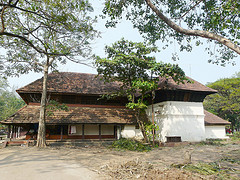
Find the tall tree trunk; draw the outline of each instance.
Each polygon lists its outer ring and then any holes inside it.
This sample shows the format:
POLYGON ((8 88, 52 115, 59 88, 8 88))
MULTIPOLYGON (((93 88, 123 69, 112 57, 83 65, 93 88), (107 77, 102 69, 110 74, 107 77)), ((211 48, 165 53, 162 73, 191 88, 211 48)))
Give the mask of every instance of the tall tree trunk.
POLYGON ((152 93, 152 105, 151 103, 152 109, 152 121, 153 127, 152 131, 153 139, 153 146, 155 146, 155 130, 154 126, 155 128, 154 114, 154 104, 153 106, 154 102, 153 91, 152 93))
POLYGON ((38 132, 37 141, 37 147, 46 147, 46 129, 45 124, 46 112, 47 94, 47 80, 48 76, 49 62, 49 57, 47 57, 47 62, 44 67, 43 87, 41 101, 40 113, 39 122, 38 132))
POLYGON ((140 109, 137 110, 137 115, 136 116, 137 122, 139 126, 139 128, 140 128, 144 138, 144 142, 147 143, 149 142, 145 129, 144 124, 140 119, 141 113, 140 114, 140 109))

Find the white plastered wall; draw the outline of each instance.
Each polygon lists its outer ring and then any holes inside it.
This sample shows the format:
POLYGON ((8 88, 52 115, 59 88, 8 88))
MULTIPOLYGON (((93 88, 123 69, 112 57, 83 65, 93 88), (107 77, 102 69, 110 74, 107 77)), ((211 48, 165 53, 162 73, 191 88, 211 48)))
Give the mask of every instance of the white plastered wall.
POLYGON ((136 129, 135 125, 125 125, 121 131, 121 137, 124 138, 132 138, 141 139, 143 138, 142 133, 140 129, 136 129))
MULTIPOLYGON (((157 132, 159 135, 159 140, 166 143, 166 136, 181 136, 181 141, 187 141, 196 142, 205 140, 205 136, 204 115, 203 104, 200 102, 186 102, 170 101, 166 101, 168 102, 163 102, 155 104, 154 103, 155 121, 159 127, 159 131, 157 132)), ((152 109, 150 105, 146 111, 146 112, 150 121, 152 117, 152 109)))
POLYGON ((206 139, 226 139, 230 137, 226 136, 225 127, 225 125, 215 125, 211 126, 205 126, 205 129, 206 139))

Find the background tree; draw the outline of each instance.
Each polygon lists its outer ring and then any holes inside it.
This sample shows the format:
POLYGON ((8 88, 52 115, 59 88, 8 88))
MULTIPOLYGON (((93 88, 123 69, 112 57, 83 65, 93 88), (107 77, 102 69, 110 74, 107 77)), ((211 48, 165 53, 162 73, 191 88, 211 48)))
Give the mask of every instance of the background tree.
POLYGON ((16 94, 12 91, 10 91, 6 88, 10 88, 9 87, 6 80, 0 78, 0 112, 0 121, 5 119, 16 112, 19 109, 25 105, 24 101, 16 96, 16 94))
POLYGON ((2 58, 5 63, 5 73, 8 75, 23 73, 27 73, 32 70, 36 72, 44 72, 43 84, 38 133, 37 146, 42 147, 46 147, 45 132, 46 100, 47 94, 47 79, 49 68, 55 69, 58 63, 66 63, 66 60, 69 60, 80 63, 85 63, 80 59, 89 57, 91 54, 90 41, 99 34, 94 30, 93 25, 96 21, 89 16, 89 12, 93 12, 93 9, 87 0, 83 0, 79 1, 75 0, 70 1, 60 0, 28 1, 26 0, 6 0, 0 2, 1 25, 0 40, 0 47, 4 48, 7 52, 2 58))
POLYGON ((210 42, 214 42, 213 48, 209 48, 212 46, 207 46, 206 49, 211 57, 210 62, 225 64, 227 62, 240 54, 240 17, 239 13, 240 5, 240 1, 232 0, 166 0, 105 0, 105 7, 103 10, 104 15, 106 15, 110 17, 106 24, 107 27, 113 27, 124 17, 133 23, 133 27, 138 29, 140 33, 146 40, 154 43, 158 40, 165 43, 164 48, 175 41, 180 45, 180 51, 186 50, 187 51, 191 51, 194 44, 198 46, 203 43, 200 37, 207 39, 210 42), (193 39, 197 39, 194 42, 193 39))
POLYGON ((136 43, 122 39, 111 46, 106 46, 105 51, 107 55, 107 58, 96 57, 96 65, 98 73, 102 78, 106 82, 120 82, 120 91, 117 92, 116 96, 127 96, 129 102, 127 105, 128 108, 135 110, 137 114, 136 118, 140 128, 144 136, 145 141, 147 141, 144 124, 144 119, 141 119, 141 113, 145 113, 144 109, 146 109, 148 105, 146 101, 147 96, 158 87, 159 76, 167 78, 173 78, 174 81, 178 82, 182 82, 186 79, 185 74, 182 70, 178 65, 173 65, 160 62, 156 62, 155 57, 148 55, 155 52, 156 52, 158 48, 151 46, 147 46, 143 43, 136 43))
POLYGON ((204 101, 204 105, 205 109, 217 115, 222 118, 231 122, 231 129, 239 131, 240 129, 240 79, 238 76, 237 78, 233 77, 234 78, 227 78, 221 79, 213 83, 208 84, 207 86, 211 88, 215 89, 219 92, 217 94, 213 94, 206 97, 204 101))

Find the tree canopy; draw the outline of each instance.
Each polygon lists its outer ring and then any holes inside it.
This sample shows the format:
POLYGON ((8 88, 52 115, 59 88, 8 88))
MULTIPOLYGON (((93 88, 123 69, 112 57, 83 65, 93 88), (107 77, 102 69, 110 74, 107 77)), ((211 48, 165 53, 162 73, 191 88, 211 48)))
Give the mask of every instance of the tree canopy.
POLYGON ((8 75, 23 73, 33 70, 39 72, 43 70, 43 67, 46 62, 46 56, 50 57, 54 57, 55 62, 49 65, 54 69, 57 61, 64 64, 66 60, 70 60, 81 63, 82 57, 87 58, 89 55, 91 50, 90 46, 91 40, 99 34, 93 27, 93 24, 96 23, 96 19, 90 17, 89 13, 93 11, 91 4, 86 0, 79 1, 75 0, 71 1, 55 0, 34 1, 20 0, 5 0, 0 2, 1 23, 0 30, 0 48, 6 49, 6 53, 1 52, 1 59, 4 63, 5 67, 5 73, 8 75))
POLYGON ((198 46, 202 44, 202 39, 198 37, 206 38, 210 42, 214 43, 213 47, 207 46, 206 49, 211 58, 209 62, 224 64, 240 54, 240 16, 239 12, 240 6, 240 2, 233 0, 210 0, 206 1, 202 0, 142 0, 131 0, 127 1, 121 0, 105 0, 105 8, 103 9, 104 17, 110 17, 106 24, 107 27, 113 27, 123 18, 125 18, 133 23, 133 27, 138 29, 140 33, 146 40, 154 43, 158 40, 165 43, 165 47, 174 42, 175 40, 180 46, 180 50, 191 51, 194 45, 198 46))
POLYGON ((205 109, 217 115, 222 118, 231 122, 232 124, 232 128, 235 129, 240 130, 240 105, 240 78, 238 77, 235 77, 231 78, 227 78, 221 79, 213 83, 208 84, 207 86, 211 88, 215 89, 219 92, 216 94, 210 95, 205 98, 204 105, 205 109))
MULTIPOLYGON (((179 66, 161 62, 156 62, 156 58, 149 54, 156 52, 157 48, 153 46, 148 46, 143 43, 137 43, 122 39, 118 41, 111 46, 106 46, 105 49, 107 56, 107 58, 96 57, 96 65, 98 73, 102 78, 106 82, 120 82, 120 90, 117 95, 127 96, 129 101, 129 102, 126 106, 131 109, 135 110, 137 114, 136 118, 143 134, 145 141, 147 141, 146 131, 144 121, 147 121, 141 118, 141 112, 145 113, 144 109, 145 110, 149 104, 146 101, 150 94, 154 99, 154 92, 158 87, 159 76, 164 78, 173 78, 174 81, 180 83, 186 80, 185 74, 179 66)), ((153 121, 154 124, 154 118, 153 121)))
POLYGON ((0 2, 1 23, 0 40, 0 47, 4 48, 7 52, 1 57, 2 61, 6 61, 5 74, 10 75, 22 73, 28 73, 29 71, 42 72, 44 73, 43 80, 43 88, 41 100, 38 135, 37 140, 37 147, 46 147, 45 130, 45 125, 47 97, 47 81, 49 68, 55 69, 58 62, 64 63, 68 60, 81 63, 81 58, 86 58, 91 56, 91 50, 90 43, 99 33, 93 28, 93 24, 97 21, 88 14, 94 10, 88 0, 71 0, 73 1, 57 0, 29 1, 24 0, 6 0, 0 2))
POLYGON ((16 112, 19 109, 25 104, 24 101, 17 97, 14 92, 9 91, 7 88, 9 88, 9 87, 6 80, 0 78, 0 112, 0 121, 5 119, 16 112))

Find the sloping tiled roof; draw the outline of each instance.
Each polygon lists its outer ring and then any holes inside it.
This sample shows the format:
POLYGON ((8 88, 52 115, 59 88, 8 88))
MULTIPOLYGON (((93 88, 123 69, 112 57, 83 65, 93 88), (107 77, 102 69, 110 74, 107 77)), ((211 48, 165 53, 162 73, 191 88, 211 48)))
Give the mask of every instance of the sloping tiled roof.
MULTIPOLYGON (((69 107, 69 111, 55 111, 52 116, 46 118, 46 123, 49 124, 62 124, 89 123, 96 123, 101 124, 105 123, 124 124, 132 124, 136 123, 135 114, 134 116, 134 111, 124 108, 117 108, 83 107, 69 107)), ((39 119, 39 110, 40 106, 32 105, 29 105, 25 106, 16 113, 7 119, 3 121, 0 122, 3 124, 13 124, 34 123, 38 123, 39 119)))
POLYGON ((225 120, 224 120, 221 118, 205 110, 204 109, 205 119, 204 117, 205 125, 226 125, 231 124, 231 123, 225 120))
POLYGON ((177 84, 172 78, 167 79, 165 78, 159 78, 159 89, 177 90, 197 91, 200 92, 207 92, 211 94, 212 93, 217 93, 217 90, 215 90, 206 86, 202 84, 197 81, 196 81, 189 77, 186 77, 192 82, 183 81, 186 83, 182 84, 184 83, 177 84))
MULTIPOLYGON (((98 77, 96 77, 96 74, 77 73, 69 72, 61 72, 59 73, 52 73, 48 75, 48 79, 47 88, 48 92, 62 93, 85 94, 93 94, 98 95, 105 94, 111 92, 115 92, 119 90, 119 83, 115 82, 109 83, 105 83, 98 77)), ((41 92, 42 90, 42 84, 43 78, 41 78, 17 90, 18 93, 25 92, 41 92)))
MULTIPOLYGON (((58 73, 53 73, 49 74, 48 79, 48 92, 62 93, 85 94, 93 94, 98 95, 105 94, 111 92, 115 92, 119 90, 120 83, 115 82, 109 83, 105 83, 98 77, 97 79, 95 74, 76 73, 70 72, 62 72, 58 73)), ((165 78, 159 78, 159 89, 182 90, 194 91, 205 92, 209 94, 217 92, 217 91, 207 87, 198 82, 191 79, 194 83, 177 84, 171 79, 166 80, 165 78)), ((17 90, 18 93, 31 92, 41 92, 42 88, 42 78, 41 78, 17 90)))

